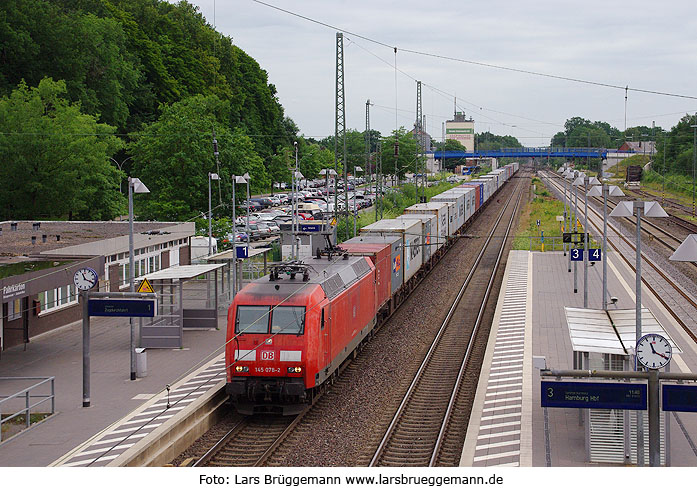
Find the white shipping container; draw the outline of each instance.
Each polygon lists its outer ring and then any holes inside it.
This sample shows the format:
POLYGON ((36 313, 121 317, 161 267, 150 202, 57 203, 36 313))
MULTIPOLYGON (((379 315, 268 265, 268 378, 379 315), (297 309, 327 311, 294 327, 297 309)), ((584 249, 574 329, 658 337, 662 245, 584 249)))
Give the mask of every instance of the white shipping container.
POLYGON ((430 202, 439 202, 443 201, 454 202, 456 205, 456 211, 457 215, 455 219, 456 229, 457 231, 464 223, 466 218, 465 213, 465 193, 453 188, 447 191, 432 197, 430 202))
POLYGON ((455 188, 462 191, 465 193, 465 222, 471 218, 474 213, 476 206, 476 201, 475 197, 476 193, 476 187, 472 185, 462 185, 455 188))
POLYGON ((432 214, 436 216, 436 228, 432 230, 432 239, 433 251, 437 250, 446 243, 449 234, 448 227, 448 206, 445 204, 437 202, 431 202, 427 203, 423 203, 415 204, 405 209, 405 214, 420 214, 418 213, 432 214))
POLYGON ((422 263, 426 264, 431 257, 432 253, 437 249, 434 246, 434 237, 437 224, 437 216, 425 213, 406 213, 396 218, 398 219, 419 219, 422 223, 422 263))
POLYGON ((403 255, 399 263, 403 268, 404 279, 403 284, 409 281, 416 273, 420 268, 422 264, 422 222, 418 219, 384 219, 360 229, 362 233, 402 236, 402 243, 403 255))
POLYGON ((482 204, 487 202, 491 195, 490 188, 491 182, 490 178, 485 178, 481 177, 471 181, 471 183, 481 183, 483 186, 483 200, 482 204))

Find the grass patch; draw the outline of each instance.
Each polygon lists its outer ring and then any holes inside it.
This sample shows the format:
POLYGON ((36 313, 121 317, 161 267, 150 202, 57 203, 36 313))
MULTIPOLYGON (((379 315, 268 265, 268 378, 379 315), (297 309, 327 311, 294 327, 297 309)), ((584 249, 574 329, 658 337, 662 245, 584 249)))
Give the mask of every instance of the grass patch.
MULTIPOLYGON (((562 234, 561 223, 556 220, 556 216, 563 216, 564 210, 564 204, 552 195, 539 178, 535 177, 532 181, 533 194, 530 202, 526 204, 520 218, 519 224, 513 243, 513 250, 525 250, 542 251, 542 234, 544 234, 544 251, 562 250, 561 238, 562 234), (536 226, 539 219, 540 227, 536 226)), ((597 243, 591 239, 591 247, 598 247, 597 243)), ((577 231, 583 231, 582 227, 577 231)))

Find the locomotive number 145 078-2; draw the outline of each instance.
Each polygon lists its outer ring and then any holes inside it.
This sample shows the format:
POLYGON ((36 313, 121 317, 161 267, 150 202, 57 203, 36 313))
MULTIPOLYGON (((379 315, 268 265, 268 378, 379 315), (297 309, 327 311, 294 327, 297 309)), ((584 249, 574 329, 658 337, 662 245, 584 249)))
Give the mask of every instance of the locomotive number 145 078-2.
POLYGON ((255 373, 281 373, 281 368, 279 367, 255 367, 253 368, 255 373))

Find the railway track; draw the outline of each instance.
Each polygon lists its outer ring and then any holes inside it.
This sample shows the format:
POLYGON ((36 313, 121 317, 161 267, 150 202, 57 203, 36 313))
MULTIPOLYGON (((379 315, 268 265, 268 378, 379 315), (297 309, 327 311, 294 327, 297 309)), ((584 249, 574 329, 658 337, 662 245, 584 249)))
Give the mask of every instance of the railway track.
MULTIPOLYGON (((666 228, 676 225, 682 229, 693 233, 697 233, 697 226, 687 221, 673 215, 668 215, 670 216, 665 222, 665 227, 660 226, 655 222, 643 217, 642 216, 641 230, 648 235, 650 241, 654 240, 673 252, 680 246, 684 239, 684 235, 678 236, 671 232, 666 228)), ((612 198, 608 198, 608 213, 623 199, 617 200, 612 198)), ((594 197, 590 197, 591 201, 591 205, 599 205, 602 209, 602 198, 594 197)), ((557 173, 553 172, 551 176, 561 179, 557 173)), ((697 263, 689 263, 692 267, 697 268, 697 263)), ((578 187, 581 191, 585 191, 585 187, 578 187)), ((636 225, 636 221, 626 221, 636 225)), ((580 197, 585 197, 585 195, 580 195, 580 197)))
POLYGON ((192 465, 196 467, 210 466, 215 467, 253 467, 263 465, 272 452, 285 438, 300 421, 311 407, 308 407, 304 412, 292 417, 268 416, 248 416, 241 420, 200 458, 192 465))
MULTIPOLYGON (((257 420, 250 417, 243 419, 233 427, 202 456, 196 461, 195 466, 286 466, 292 463, 292 456, 299 449, 294 439, 312 436, 313 429, 322 417, 321 412, 323 408, 321 398, 330 397, 325 403, 342 402, 333 389, 326 389, 323 395, 315 397, 313 404, 302 413, 291 420, 268 417, 257 420)), ((354 362, 360 362, 359 369, 365 367, 360 354, 357 359, 349 360, 342 366, 342 370, 352 367, 354 362)), ((344 382, 350 380, 340 373, 333 387, 345 388, 344 382)), ((462 439, 467 428, 465 424, 462 439)), ((456 457, 459 461, 459 447, 456 457)), ((358 464, 366 464, 367 460, 358 464)), ((525 178, 530 178, 528 173, 525 178)))
MULTIPOLYGON (((686 305, 690 313, 697 311, 697 300, 692 296, 687 293, 662 269, 644 254, 642 253, 641 258, 655 273, 658 277, 667 283, 677 294, 686 305)), ((644 273, 642 276, 642 282, 652 293, 673 317, 689 337, 697 344, 697 337, 692 328, 678 315, 673 306, 667 300, 668 297, 665 292, 655 287, 647 278, 644 273)), ((636 252, 636 245, 616 227, 612 223, 608 223, 608 229, 611 229, 618 236, 614 237, 608 236, 608 243, 613 249, 625 262, 630 267, 632 271, 636 271, 635 265, 632 261, 632 256, 628 257, 621 249, 619 245, 620 241, 629 247, 632 251, 636 252)), ((554 184, 559 194, 563 196, 563 188, 558 185, 559 179, 553 176, 547 176, 554 184)), ((602 233, 602 226, 601 224, 589 219, 589 223, 600 233, 602 233)), ((594 208, 589 206, 589 211, 602 219, 601 213, 594 208)), ((642 218, 642 225, 646 222, 642 218)))
POLYGON ((519 207, 522 192, 518 192, 517 200, 513 201, 513 196, 509 197, 475 262, 460 290, 379 445, 369 466, 456 466, 459 462, 461 446, 467 430, 467 419, 462 417, 463 412, 469 412, 475 389, 480 367, 469 362, 475 347, 485 341, 477 340, 480 325, 512 224, 519 207), (479 303, 477 312, 473 307, 472 303, 479 303), (505 221, 501 222, 506 212, 505 221))

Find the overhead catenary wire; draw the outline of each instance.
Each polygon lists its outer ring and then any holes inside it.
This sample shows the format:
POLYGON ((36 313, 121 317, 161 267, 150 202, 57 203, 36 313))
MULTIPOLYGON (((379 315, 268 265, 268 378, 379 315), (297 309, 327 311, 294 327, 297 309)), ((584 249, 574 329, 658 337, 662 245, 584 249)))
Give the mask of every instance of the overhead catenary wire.
POLYGON ((350 35, 384 47, 421 56, 501 70, 566 81, 614 89, 618 89, 626 92, 628 91, 687 99, 697 100, 697 96, 687 95, 664 91, 660 91, 637 88, 626 85, 620 85, 595 81, 587 79, 564 76, 489 63, 476 61, 418 50, 410 49, 388 44, 378 40, 320 21, 316 19, 293 12, 260 0, 251 0, 259 4, 334 30, 337 30, 350 35))

